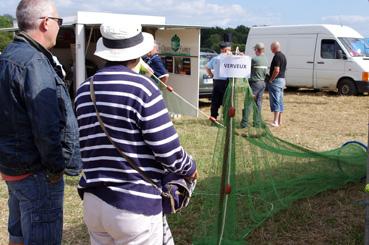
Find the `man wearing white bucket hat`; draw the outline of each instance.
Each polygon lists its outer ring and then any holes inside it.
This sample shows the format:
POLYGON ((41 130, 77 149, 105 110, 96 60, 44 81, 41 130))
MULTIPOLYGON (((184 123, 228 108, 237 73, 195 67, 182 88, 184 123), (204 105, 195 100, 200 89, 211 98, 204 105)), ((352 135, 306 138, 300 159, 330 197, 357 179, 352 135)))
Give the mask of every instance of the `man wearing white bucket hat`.
POLYGON ((163 227, 162 204, 160 191, 151 184, 141 173, 147 175, 160 187, 165 172, 174 172, 190 179, 197 178, 196 165, 192 157, 185 152, 181 146, 176 132, 171 122, 159 89, 149 78, 138 74, 132 70, 139 62, 140 57, 152 50, 154 43, 153 35, 141 32, 142 26, 134 23, 118 24, 107 23, 101 25, 100 29, 102 36, 98 41, 95 54, 107 61, 106 66, 82 84, 77 92, 76 101, 76 111, 78 119, 83 167, 83 174, 78 187, 79 193, 83 199, 84 211, 84 219, 89 231, 91 244, 163 244, 163 227), (137 169, 131 166, 137 165, 137 169))

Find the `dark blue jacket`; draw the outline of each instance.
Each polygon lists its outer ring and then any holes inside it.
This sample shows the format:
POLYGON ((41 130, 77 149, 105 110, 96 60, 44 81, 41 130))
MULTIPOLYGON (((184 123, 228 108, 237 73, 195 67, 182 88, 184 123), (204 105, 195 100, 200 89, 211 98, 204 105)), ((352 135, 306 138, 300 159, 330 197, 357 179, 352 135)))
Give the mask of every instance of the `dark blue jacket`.
POLYGON ((154 73, 155 76, 160 79, 161 78, 166 75, 168 75, 168 72, 165 67, 159 55, 157 54, 156 54, 151 57, 146 56, 144 57, 144 61, 153 69, 154 73))
POLYGON ((52 58, 52 54, 25 34, 21 33, 9 44, 0 57, 0 171, 7 175, 18 175, 43 170, 53 173, 63 172, 67 166, 78 172, 81 166, 78 138, 78 127, 69 95, 61 74, 52 58))

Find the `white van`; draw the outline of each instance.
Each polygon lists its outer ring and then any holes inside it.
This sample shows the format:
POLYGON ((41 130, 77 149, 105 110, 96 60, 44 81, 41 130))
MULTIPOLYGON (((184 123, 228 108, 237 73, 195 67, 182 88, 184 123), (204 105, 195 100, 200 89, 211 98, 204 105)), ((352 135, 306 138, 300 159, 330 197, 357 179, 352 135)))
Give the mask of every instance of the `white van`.
POLYGON ((286 81, 287 87, 308 88, 336 91, 342 95, 356 95, 359 93, 369 92, 369 47, 365 40, 358 32, 347 26, 333 25, 296 25, 292 26, 273 26, 251 27, 246 44, 246 54, 253 56, 254 52, 253 48, 257 42, 261 42, 265 44, 266 48, 266 55, 270 64, 273 55, 270 50, 270 46, 273 41, 279 41, 281 45, 281 51, 285 54, 287 59, 286 81))

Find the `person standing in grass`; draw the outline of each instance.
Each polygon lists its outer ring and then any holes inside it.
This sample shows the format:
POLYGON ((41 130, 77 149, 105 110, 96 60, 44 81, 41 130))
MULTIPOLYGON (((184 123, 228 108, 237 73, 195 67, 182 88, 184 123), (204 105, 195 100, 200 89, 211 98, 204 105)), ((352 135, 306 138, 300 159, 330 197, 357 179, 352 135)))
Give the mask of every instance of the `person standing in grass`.
MULTIPOLYGON (((178 136, 170 119, 159 88, 151 79, 137 73, 132 70, 140 61, 140 57, 152 50, 154 44, 154 40, 151 34, 142 32, 141 24, 131 23, 102 23, 100 30, 102 37, 98 40, 95 55, 100 57, 107 61, 107 65, 78 87, 75 103, 79 126, 81 150, 83 166, 83 175, 79 183, 79 194, 83 198, 84 214, 84 220, 89 231, 91 244, 126 244, 159 245, 163 244, 163 230, 162 200, 160 192, 127 162, 126 158, 120 155, 114 145, 127 155, 144 173, 160 186, 166 173, 173 172, 189 179, 197 179, 196 164, 190 155, 186 153, 180 144, 178 136), (94 87, 96 98, 96 107, 101 117, 101 121, 97 118, 97 113, 91 98, 91 83, 94 87), (99 123, 105 125, 107 131, 114 144, 113 145, 99 123)), ((168 240, 164 243, 171 244, 168 240)))
POLYGON ((220 107, 223 103, 223 99, 227 86, 228 82, 228 78, 226 77, 220 77, 219 74, 220 64, 220 60, 222 56, 232 54, 231 51, 231 44, 232 43, 223 41, 219 44, 221 53, 210 60, 206 66, 206 71, 209 77, 214 79, 213 80, 213 87, 211 103, 211 117, 215 118, 216 120, 219 114, 218 112, 220 107))
POLYGON ((270 103, 270 109, 274 114, 274 118, 271 126, 275 127, 279 127, 281 124, 281 117, 284 110, 283 97, 283 91, 286 85, 285 75, 287 63, 287 60, 285 56, 281 51, 280 43, 276 41, 271 44, 271 50, 274 55, 271 63, 270 70, 269 75, 270 73, 270 78, 268 82, 268 86, 270 103))
MULTIPOLYGON (((251 73, 249 81, 249 84, 252 90, 253 96, 255 100, 257 106, 258 112, 256 115, 254 112, 254 126, 260 126, 261 120, 262 98, 265 88, 265 79, 267 74, 268 64, 267 60, 264 54, 264 43, 257 43, 254 48, 256 56, 252 58, 251 63, 251 73)), ((248 119, 250 111, 252 107, 251 101, 247 101, 247 98, 245 98, 244 108, 243 110, 241 124, 241 128, 245 128, 248 127, 248 119)))
POLYGON ((8 222, 9 244, 49 244, 60 245, 62 240, 64 184, 63 175, 66 166, 72 161, 77 160, 77 165, 80 158, 78 138, 78 127, 68 92, 63 80, 62 72, 49 50, 56 44, 56 38, 63 21, 59 16, 53 1, 45 0, 21 0, 17 7, 16 15, 20 33, 15 36, 14 41, 7 46, 0 57, 0 172, 7 185, 9 196, 8 202, 9 214, 8 222))

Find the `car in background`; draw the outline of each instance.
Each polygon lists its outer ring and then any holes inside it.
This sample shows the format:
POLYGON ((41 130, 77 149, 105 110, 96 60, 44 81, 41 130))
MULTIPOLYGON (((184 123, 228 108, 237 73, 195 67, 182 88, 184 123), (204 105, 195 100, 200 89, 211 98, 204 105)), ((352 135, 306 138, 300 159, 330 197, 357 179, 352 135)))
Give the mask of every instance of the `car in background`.
POLYGON ((209 77, 206 71, 206 66, 209 61, 214 57, 218 55, 215 51, 207 49, 201 49, 200 56, 200 61, 199 82, 199 97, 202 98, 211 98, 213 87, 213 79, 209 77))

